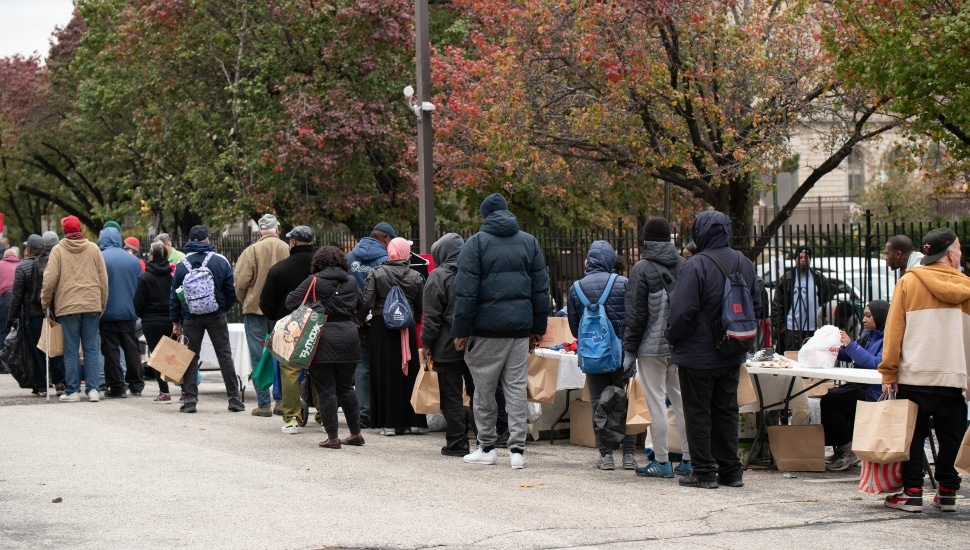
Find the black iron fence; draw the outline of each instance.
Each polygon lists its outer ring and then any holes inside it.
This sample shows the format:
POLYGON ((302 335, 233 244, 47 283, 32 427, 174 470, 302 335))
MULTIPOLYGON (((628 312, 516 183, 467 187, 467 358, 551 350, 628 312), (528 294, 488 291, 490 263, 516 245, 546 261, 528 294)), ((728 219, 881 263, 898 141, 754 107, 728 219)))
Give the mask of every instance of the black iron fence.
MULTIPOLYGON (((942 226, 952 228, 963 243, 967 242, 970 231, 970 221, 950 222, 915 222, 903 224, 878 224, 873 222, 871 214, 866 212, 857 223, 787 225, 769 239, 768 245, 754 258, 757 271, 771 288, 781 273, 792 265, 795 248, 806 245, 813 250, 813 265, 821 269, 826 276, 836 280, 836 285, 842 295, 863 304, 873 299, 890 299, 898 275, 887 266, 884 250, 886 241, 892 236, 901 234, 910 237, 918 250, 923 235, 931 229, 942 226)), ((591 242, 604 239, 616 249, 619 261, 617 271, 625 276, 639 257, 639 240, 635 229, 618 222, 615 227, 576 229, 522 228, 536 236, 543 251, 550 279, 550 298, 554 308, 561 308, 570 284, 583 276, 585 258, 591 242)), ((259 238, 255 234, 251 236, 229 235, 211 237, 212 245, 234 265, 243 250, 259 238)), ((316 245, 333 244, 349 252, 361 237, 369 235, 369 231, 340 232, 336 231, 319 231, 316 240, 316 245)), ((736 239, 732 246, 747 252, 764 231, 764 226, 755 228, 750 236, 736 239)), ((674 243, 680 250, 690 240, 689 234, 674 235, 674 243)), ((230 320, 238 322, 241 316, 238 306, 230 314, 230 320)), ((420 244, 414 236, 414 251, 418 250, 420 244)), ((174 246, 180 249, 184 243, 175 241, 174 246)), ((462 236, 467 239, 473 232, 463 232, 462 236)))

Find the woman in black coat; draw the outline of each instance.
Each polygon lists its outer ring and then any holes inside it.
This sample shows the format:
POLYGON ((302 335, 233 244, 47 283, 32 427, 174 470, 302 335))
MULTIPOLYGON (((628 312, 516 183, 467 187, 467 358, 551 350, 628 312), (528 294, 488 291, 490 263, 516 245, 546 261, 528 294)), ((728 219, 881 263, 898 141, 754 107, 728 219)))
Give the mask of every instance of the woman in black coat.
MULTIPOLYGON (((150 248, 150 259, 145 271, 139 277, 133 302, 135 310, 142 323, 142 328, 149 350, 152 351, 163 337, 167 337, 172 331, 172 324, 169 314, 169 298, 172 281, 173 266, 168 262, 165 244, 156 241, 150 248)), ((169 385, 162 379, 161 374, 151 369, 158 382, 160 394, 152 401, 157 404, 170 404, 171 400, 169 385)))
POLYGON ((338 247, 326 246, 315 251, 311 265, 312 274, 293 291, 288 294, 285 306, 290 311, 297 309, 302 303, 311 283, 315 280, 315 301, 312 292, 306 303, 316 312, 327 315, 327 319, 310 367, 309 374, 318 394, 323 422, 328 439, 320 443, 321 448, 340 449, 342 444, 358 446, 365 444, 361 433, 359 404, 354 388, 354 373, 360 357, 360 351, 355 316, 361 305, 361 297, 355 280, 347 275, 348 265, 344 254, 338 247), (337 403, 343 410, 351 436, 341 441, 338 437, 337 403))

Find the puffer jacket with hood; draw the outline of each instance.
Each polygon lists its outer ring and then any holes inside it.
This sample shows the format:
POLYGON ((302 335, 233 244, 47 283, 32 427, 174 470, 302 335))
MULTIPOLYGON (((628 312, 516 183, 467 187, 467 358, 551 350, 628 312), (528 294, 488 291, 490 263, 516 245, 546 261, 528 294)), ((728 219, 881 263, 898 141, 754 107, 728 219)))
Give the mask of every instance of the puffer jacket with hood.
POLYGON ((686 262, 671 242, 646 241, 644 245, 643 258, 635 264, 631 272, 630 282, 626 296, 626 331, 623 338, 624 351, 640 357, 661 357, 670 355, 670 349, 665 334, 668 313, 670 306, 670 297, 667 291, 668 283, 672 292, 675 287, 680 268, 686 262))
POLYGON ((535 237, 519 230, 519 225, 514 215, 508 210, 499 210, 490 214, 484 221, 479 232, 469 238, 459 255, 455 285, 456 301, 452 332, 455 338, 467 337, 472 334, 485 337, 508 338, 526 338, 533 334, 545 334, 550 309, 548 276, 539 244, 535 237))
POLYGON ((63 238, 52 250, 44 273, 41 297, 41 309, 46 310, 53 302, 55 316, 59 316, 86 313, 102 313, 106 307, 109 292, 107 271, 102 253, 96 244, 86 239, 78 240, 63 238))
POLYGON ((138 318, 133 302, 139 279, 142 274, 141 265, 136 257, 123 249, 123 243, 119 231, 113 227, 107 227, 101 233, 98 243, 103 255, 106 268, 108 274, 109 292, 107 304, 100 321, 133 321, 138 318))
POLYGON ((136 314, 144 322, 164 322, 170 320, 168 299, 171 288, 172 276, 172 266, 165 257, 149 262, 146 266, 146 270, 139 278, 133 302, 136 314))
POLYGON ((729 273, 736 272, 741 261, 741 272, 751 294, 755 313, 762 311, 761 294, 758 289, 753 265, 729 246, 731 231, 731 221, 725 214, 715 211, 706 211, 698 214, 693 231, 698 253, 682 266, 678 276, 677 285, 670 300, 671 304, 668 316, 666 337, 671 347, 671 360, 674 364, 695 369, 714 369, 741 365, 746 360, 746 354, 724 355, 717 349, 713 323, 720 319, 722 306, 725 277, 715 262, 699 253, 706 252, 712 254, 723 264, 729 273))
POLYGON ((347 256, 347 260, 349 267, 348 274, 354 277, 360 290, 364 289, 366 279, 371 270, 381 265, 388 260, 387 250, 384 244, 372 237, 368 236, 361 239, 347 256))
POLYGON ((40 292, 43 280, 43 272, 48 258, 39 259, 44 255, 26 258, 18 264, 15 273, 8 319, 13 319, 20 315, 21 308, 27 308, 27 317, 42 317, 44 313, 40 306, 40 292), (42 266, 35 281, 34 272, 36 264, 42 266), (36 263, 41 260, 41 264, 36 263))
POLYGON ((442 363, 457 362, 463 360, 464 352, 455 350, 451 327, 454 315, 455 296, 454 291, 454 279, 457 272, 457 263, 459 254, 464 242, 461 236, 455 233, 447 233, 432 245, 431 252, 435 267, 429 275, 424 288, 424 322, 421 333, 422 345, 425 349, 431 350, 433 361, 442 363))
POLYGON ((173 282, 169 296, 169 314, 172 321, 180 324, 183 319, 190 319, 196 316, 189 312, 187 307, 183 307, 176 293, 176 289, 182 286, 183 281, 189 270, 182 261, 188 262, 194 270, 202 265, 208 252, 214 252, 207 266, 212 275, 215 289, 215 296, 220 308, 214 314, 224 314, 238 302, 235 290, 233 270, 227 259, 222 255, 215 253, 215 248, 211 243, 203 241, 189 241, 184 247, 186 257, 179 261, 173 274, 173 282))
MULTIPOLYGON (((594 304, 601 298, 615 266, 617 255, 609 243, 605 241, 594 241, 588 251, 584 276, 578 283, 589 303, 594 304)), ((626 322, 625 295, 627 291, 628 281, 626 277, 618 275, 604 305, 605 314, 611 323, 617 337, 622 338, 626 322)), ((580 321, 585 309, 578 297, 574 286, 570 285, 567 296, 567 314, 569 326, 574 338, 578 338, 580 321)))
POLYGON ((970 370, 970 280, 957 269, 937 262, 908 271, 896 284, 886 323, 882 361, 878 368, 884 382, 930 389, 955 388, 966 392, 970 370))
POLYGON ((287 295, 285 304, 288 311, 293 311, 301 305, 312 280, 316 278, 315 292, 317 300, 309 305, 315 312, 327 315, 327 321, 313 358, 313 364, 337 363, 357 363, 360 359, 360 349, 354 317, 362 305, 360 293, 357 288, 355 279, 349 276, 343 269, 336 267, 328 267, 315 274, 308 277, 294 290, 287 295))

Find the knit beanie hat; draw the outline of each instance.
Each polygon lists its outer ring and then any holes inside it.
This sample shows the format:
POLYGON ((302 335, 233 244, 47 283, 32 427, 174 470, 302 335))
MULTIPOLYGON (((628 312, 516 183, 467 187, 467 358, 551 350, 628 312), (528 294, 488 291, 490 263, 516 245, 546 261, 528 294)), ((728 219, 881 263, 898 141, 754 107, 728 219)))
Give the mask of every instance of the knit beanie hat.
POLYGON ((665 242, 670 242, 671 229, 668 223, 663 217, 650 217, 644 225, 643 234, 644 241, 665 242))
POLYGON ((109 227, 113 227, 119 231, 119 233, 121 232, 121 228, 119 224, 115 221, 109 220, 109 221, 105 223, 103 229, 105 229, 109 227))
POLYGON ((480 213, 483 218, 487 218, 491 214, 497 211, 508 209, 507 201, 503 196, 497 193, 493 193, 486 198, 481 205, 480 209, 480 213))
POLYGON ((61 219, 61 224, 63 229, 65 233, 77 233, 81 231, 81 222, 76 216, 70 215, 61 219))

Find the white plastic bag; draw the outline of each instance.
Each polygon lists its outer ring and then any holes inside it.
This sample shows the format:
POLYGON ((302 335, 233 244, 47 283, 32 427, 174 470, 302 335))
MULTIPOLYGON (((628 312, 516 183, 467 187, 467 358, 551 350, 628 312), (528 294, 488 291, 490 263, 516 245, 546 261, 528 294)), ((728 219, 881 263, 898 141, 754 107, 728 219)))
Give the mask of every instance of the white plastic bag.
POLYGON ((798 362, 808 367, 823 368, 831 368, 835 366, 841 341, 839 329, 832 325, 824 325, 816 330, 814 334, 801 348, 798 353, 798 362))

